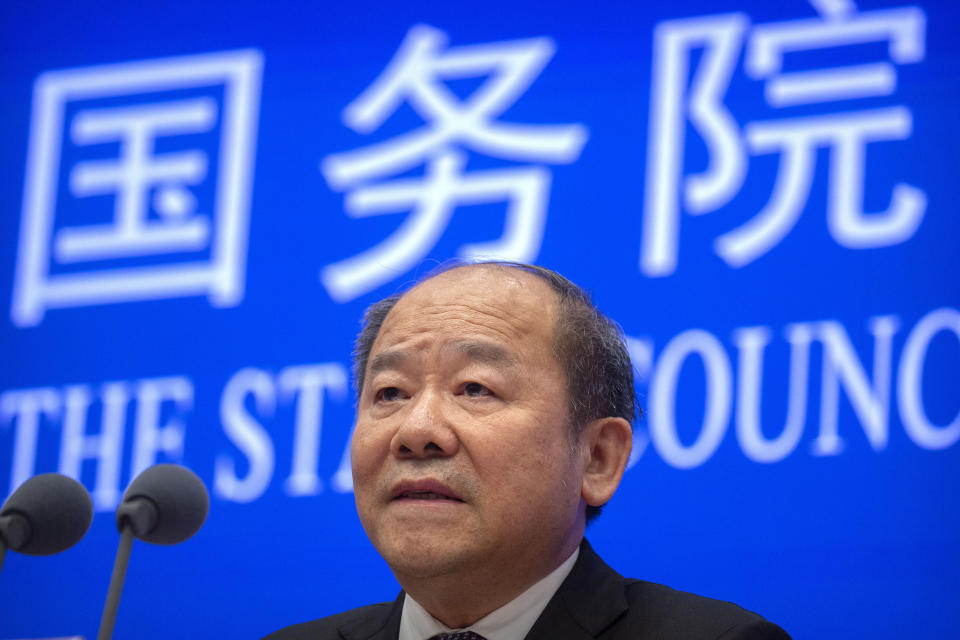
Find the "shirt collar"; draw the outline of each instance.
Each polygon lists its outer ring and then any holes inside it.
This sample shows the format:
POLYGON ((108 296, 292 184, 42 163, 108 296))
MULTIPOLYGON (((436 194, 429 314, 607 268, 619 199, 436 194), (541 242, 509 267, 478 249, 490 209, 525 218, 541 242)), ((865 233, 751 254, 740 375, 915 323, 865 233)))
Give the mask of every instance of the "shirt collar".
POLYGON ((471 630, 489 640, 519 640, 525 637, 550 600, 571 571, 579 554, 578 547, 570 557, 553 571, 514 599, 465 629, 451 629, 434 618, 418 603, 409 594, 405 595, 399 631, 398 640, 425 640, 439 633, 471 630))

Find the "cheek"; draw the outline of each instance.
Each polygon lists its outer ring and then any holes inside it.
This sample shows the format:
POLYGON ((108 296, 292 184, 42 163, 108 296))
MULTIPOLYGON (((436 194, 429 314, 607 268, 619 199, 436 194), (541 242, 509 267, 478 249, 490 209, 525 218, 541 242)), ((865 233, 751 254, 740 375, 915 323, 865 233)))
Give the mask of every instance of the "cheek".
POLYGON ((354 497, 358 515, 365 529, 371 525, 378 477, 377 472, 380 466, 378 462, 377 449, 370 430, 364 429, 358 425, 354 433, 351 444, 351 461, 354 497))
POLYGON ((371 476, 379 466, 379 462, 389 453, 389 435, 382 431, 375 430, 359 422, 355 428, 351 443, 351 465, 355 485, 360 484, 371 476))
POLYGON ((567 442, 558 441, 557 434, 548 434, 538 427, 527 429, 490 429, 491 437, 484 438, 482 443, 474 441, 474 448, 467 442, 467 449, 477 453, 479 447, 482 452, 474 457, 474 462, 495 490, 505 501, 522 501, 551 494, 557 495, 559 483, 569 484, 574 470, 567 442))

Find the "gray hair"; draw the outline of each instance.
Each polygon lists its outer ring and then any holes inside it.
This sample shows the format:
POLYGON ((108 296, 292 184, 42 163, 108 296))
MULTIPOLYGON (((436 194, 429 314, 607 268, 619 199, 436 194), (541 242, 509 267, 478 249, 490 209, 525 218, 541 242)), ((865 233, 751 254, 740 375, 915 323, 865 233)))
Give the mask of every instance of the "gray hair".
MULTIPOLYGON (((621 417, 633 426, 642 414, 636 399, 632 365, 621 328, 596 308, 587 292, 557 272, 540 266, 511 262, 491 261, 472 263, 455 263, 443 266, 427 275, 421 283, 447 271, 468 266, 490 265, 520 270, 533 275, 547 283, 557 296, 557 315, 554 330, 554 356, 565 372, 569 399, 568 413, 571 432, 571 442, 576 442, 581 432, 590 421, 606 417, 621 417)), ((362 328, 355 343, 353 367, 356 394, 359 399, 365 380, 366 366, 375 340, 386 318, 404 293, 397 293, 371 305, 363 315, 362 328)), ((586 516, 589 523, 599 515, 601 507, 587 506, 586 516)))

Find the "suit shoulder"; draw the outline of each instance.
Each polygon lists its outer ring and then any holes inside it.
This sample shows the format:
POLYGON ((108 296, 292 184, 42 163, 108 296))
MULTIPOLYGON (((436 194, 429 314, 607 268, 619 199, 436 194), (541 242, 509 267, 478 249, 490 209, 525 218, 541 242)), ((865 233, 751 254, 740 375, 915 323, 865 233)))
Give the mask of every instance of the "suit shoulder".
POLYGON ((627 579, 625 583, 625 594, 630 604, 631 614, 637 614, 648 623, 652 623, 661 629, 656 637, 671 638, 713 638, 725 640, 789 640, 790 636, 780 628, 757 614, 735 604, 673 589, 664 585, 638 580, 627 579))
POLYGON ((261 640, 340 640, 341 636, 338 630, 342 627, 365 623, 375 620, 386 620, 391 608, 394 603, 390 602, 384 602, 361 607, 311 621, 292 625, 276 631, 266 636, 261 640))

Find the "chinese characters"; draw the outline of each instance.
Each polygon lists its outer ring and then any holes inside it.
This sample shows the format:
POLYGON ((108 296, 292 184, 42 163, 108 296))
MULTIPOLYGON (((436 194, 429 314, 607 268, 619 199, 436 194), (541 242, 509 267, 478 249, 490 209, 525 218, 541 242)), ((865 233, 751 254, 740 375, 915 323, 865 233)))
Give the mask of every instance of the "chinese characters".
POLYGON ((462 257, 490 257, 531 262, 537 254, 542 238, 552 174, 542 163, 561 164, 575 162, 589 134, 583 125, 532 125, 501 122, 497 118, 512 105, 533 82, 554 54, 554 45, 548 37, 448 48, 445 33, 423 25, 412 28, 382 75, 342 112, 345 125, 364 135, 375 131, 405 100, 424 121, 425 125, 403 136, 326 157, 321 170, 332 188, 346 191, 345 212, 355 218, 410 211, 408 217, 393 234, 374 247, 323 269, 321 278, 331 297, 341 302, 354 299, 413 267, 436 244, 458 205, 507 202, 506 219, 503 236, 491 242, 465 244, 459 249, 462 257), (467 171, 467 150, 510 161, 542 164, 467 171), (485 80, 465 99, 460 99, 443 82, 485 75, 485 80), (424 177, 388 179, 423 164, 424 177))
POLYGON ((246 50, 47 72, 35 82, 20 242, 11 314, 14 324, 24 327, 40 323, 47 309, 204 294, 216 306, 233 306, 242 299, 248 208, 262 60, 259 51, 246 50))
POLYGON ((914 234, 926 210, 926 195, 919 188, 903 183, 894 184, 888 208, 868 213, 862 208, 867 147, 871 142, 904 140, 912 134, 912 114, 906 106, 898 105, 750 122, 741 129, 723 100, 745 40, 744 64, 748 76, 764 82, 764 101, 774 109, 892 95, 896 91, 898 65, 920 62, 925 56, 925 15, 916 7, 860 12, 847 0, 815 0, 819 18, 755 25, 751 30, 747 16, 739 13, 668 21, 656 26, 646 192, 640 268, 648 276, 668 276, 676 270, 681 210, 696 215, 717 211, 738 193, 745 180, 749 155, 779 154, 779 169, 769 201, 751 220, 715 239, 714 250, 730 266, 742 267, 770 251, 791 231, 807 204, 818 148, 829 149, 829 179, 827 199, 827 227, 833 239, 843 247, 858 249, 886 246, 904 242, 914 234), (784 71, 784 58, 791 53, 885 41, 890 61, 843 65, 814 70, 784 71), (709 167, 701 173, 683 174, 683 157, 686 117, 707 146, 709 167), (689 87, 686 82, 693 50, 704 49, 689 87))

